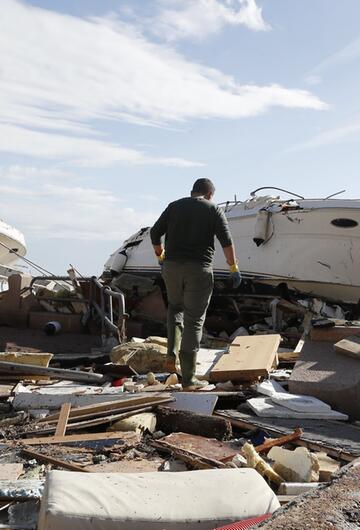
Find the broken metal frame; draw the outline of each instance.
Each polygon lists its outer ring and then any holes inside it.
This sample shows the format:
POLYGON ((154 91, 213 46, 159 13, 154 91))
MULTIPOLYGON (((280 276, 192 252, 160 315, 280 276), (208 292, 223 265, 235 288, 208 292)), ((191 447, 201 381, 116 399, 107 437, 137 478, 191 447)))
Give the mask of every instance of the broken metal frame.
POLYGON ((108 286, 104 285, 98 280, 96 276, 91 277, 91 285, 90 295, 93 295, 93 286, 100 291, 100 305, 95 301, 95 297, 91 296, 91 303, 97 312, 101 319, 101 332, 103 343, 106 339, 106 331, 108 328, 111 332, 116 333, 120 343, 125 339, 125 323, 127 315, 125 311, 125 295, 120 291, 114 291, 108 286), (117 313, 116 322, 115 324, 114 311, 114 301, 117 301, 117 313))
MULTIPOLYGON (((101 333, 102 343, 104 344, 108 335, 108 331, 116 335, 121 343, 125 338, 125 323, 127 315, 125 309, 125 295, 120 291, 114 291, 108 286, 101 283, 96 276, 80 278, 81 280, 89 282, 90 286, 90 293, 88 298, 76 299, 72 297, 51 298, 37 297, 38 299, 61 302, 74 302, 88 304, 89 307, 93 307, 100 318, 101 322, 101 333), (96 301, 98 293, 100 296, 100 304, 96 301)), ((36 281, 43 280, 61 281, 73 284, 72 279, 68 276, 40 276, 33 278, 30 285, 30 289, 33 293, 33 288, 36 281)))

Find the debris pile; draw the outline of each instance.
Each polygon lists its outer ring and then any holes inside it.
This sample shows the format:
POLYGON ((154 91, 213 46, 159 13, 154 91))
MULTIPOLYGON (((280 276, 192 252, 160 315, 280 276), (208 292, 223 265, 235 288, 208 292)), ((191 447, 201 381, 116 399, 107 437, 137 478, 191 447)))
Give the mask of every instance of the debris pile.
MULTIPOLYGON (((359 350, 360 322, 345 320, 348 311, 312 299, 293 301, 251 293, 238 299, 223 297, 215 312, 209 315, 203 345, 198 355, 196 376, 210 382, 199 392, 182 392, 181 372, 168 374, 165 362, 167 342, 165 336, 154 335, 111 342, 87 352, 65 353, 21 351, 0 353, 0 503, 0 528, 32 529, 97 528, 149 528, 158 529, 185 528, 197 521, 201 528, 213 530, 242 520, 249 526, 263 520, 264 527, 273 528, 301 504, 328 495, 352 473, 360 456, 360 389, 359 350)), ((111 322, 122 332, 123 321, 114 310, 111 322)), ((345 508, 356 519, 357 504, 348 501, 345 508)), ((63 331, 50 337, 56 343, 63 331)))

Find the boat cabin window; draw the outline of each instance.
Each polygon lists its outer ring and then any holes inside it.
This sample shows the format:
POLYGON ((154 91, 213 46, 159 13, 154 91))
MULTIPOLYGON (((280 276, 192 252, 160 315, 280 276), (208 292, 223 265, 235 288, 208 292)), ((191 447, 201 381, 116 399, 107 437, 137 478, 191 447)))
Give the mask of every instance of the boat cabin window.
POLYGON ((357 226, 358 226, 358 222, 352 219, 346 218, 336 218, 338 219, 333 219, 331 222, 331 224, 337 227, 344 228, 353 228, 357 226))

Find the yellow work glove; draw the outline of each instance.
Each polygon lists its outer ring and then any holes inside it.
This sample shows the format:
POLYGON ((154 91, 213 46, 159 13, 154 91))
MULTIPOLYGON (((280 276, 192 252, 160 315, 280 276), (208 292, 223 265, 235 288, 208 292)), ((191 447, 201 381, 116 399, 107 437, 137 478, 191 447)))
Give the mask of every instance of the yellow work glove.
POLYGON ((241 283, 242 279, 240 271, 239 271, 237 263, 235 263, 229 266, 230 270, 230 275, 232 282, 234 290, 235 289, 239 287, 241 283))
POLYGON ((165 252, 163 249, 160 255, 157 255, 158 262, 160 266, 161 268, 165 259, 165 252))

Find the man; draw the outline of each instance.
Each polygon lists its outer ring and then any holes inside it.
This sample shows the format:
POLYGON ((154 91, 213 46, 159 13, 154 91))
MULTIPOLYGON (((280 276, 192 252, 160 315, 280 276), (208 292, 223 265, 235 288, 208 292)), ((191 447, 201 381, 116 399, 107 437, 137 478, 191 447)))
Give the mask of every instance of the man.
POLYGON ((240 286, 241 278, 237 265, 233 243, 226 218, 222 210, 211 201, 215 191, 214 185, 209 179, 201 178, 194 183, 191 196, 170 203, 151 229, 151 240, 160 264, 167 291, 168 301, 168 316, 167 320, 168 344, 167 366, 170 371, 175 371, 177 356, 179 355, 182 377, 183 390, 196 390, 208 384, 195 378, 196 358, 202 336, 203 325, 213 289, 213 277, 212 264, 214 252, 214 237, 216 236, 220 243, 229 266, 234 288, 240 286), (160 240, 165 234, 165 250, 160 240))

